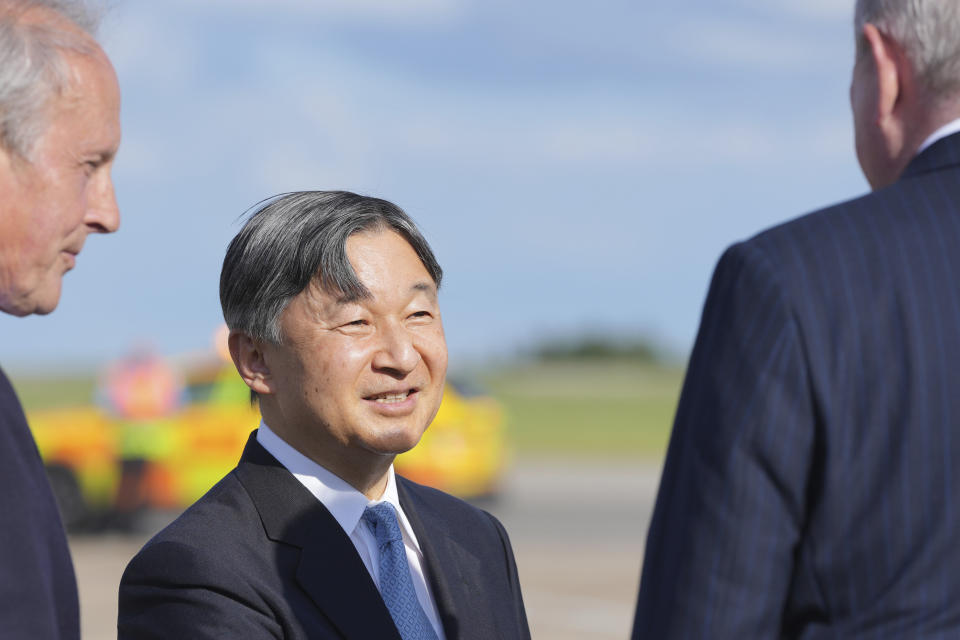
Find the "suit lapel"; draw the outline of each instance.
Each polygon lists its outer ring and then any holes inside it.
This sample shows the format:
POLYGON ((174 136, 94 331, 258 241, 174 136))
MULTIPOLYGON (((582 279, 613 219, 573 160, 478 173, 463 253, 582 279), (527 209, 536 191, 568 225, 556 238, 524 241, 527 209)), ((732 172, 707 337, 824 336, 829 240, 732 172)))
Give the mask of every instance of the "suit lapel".
POLYGON ((436 511, 410 489, 406 480, 398 477, 398 494, 405 514, 415 532, 424 557, 429 581, 434 595, 447 639, 455 640, 494 638, 499 636, 491 616, 485 591, 479 586, 477 577, 485 574, 481 561, 468 549, 457 542, 457 537, 450 527, 449 518, 436 511))
POLYGON ((275 542, 301 548, 300 561, 295 578, 297 582, 345 638, 370 638, 400 640, 400 636, 376 587, 350 539, 326 508, 285 468, 258 443, 254 432, 248 441, 237 469, 238 476, 256 506, 268 537, 275 542))

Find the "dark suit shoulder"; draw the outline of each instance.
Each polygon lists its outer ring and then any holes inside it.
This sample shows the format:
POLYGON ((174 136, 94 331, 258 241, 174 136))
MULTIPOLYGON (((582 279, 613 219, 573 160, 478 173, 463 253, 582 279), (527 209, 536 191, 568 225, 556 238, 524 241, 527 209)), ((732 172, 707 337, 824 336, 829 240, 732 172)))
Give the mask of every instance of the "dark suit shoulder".
POLYGON ((865 247, 875 238, 867 230, 878 222, 875 217, 871 219, 879 201, 876 193, 869 193, 857 198, 807 213, 763 230, 739 244, 743 247, 742 251, 753 253, 762 259, 768 268, 782 270, 787 278, 798 268, 806 268, 807 264, 819 262, 823 257, 847 253, 852 244, 865 247))
POLYGON ((923 257, 917 253, 952 248, 960 239, 960 171, 956 168, 911 176, 885 188, 800 216, 762 231, 745 242, 766 255, 769 260, 789 273, 799 268, 832 271, 838 276, 845 275, 835 271, 849 265, 856 265, 885 278, 910 272, 913 265, 923 257), (906 269, 885 269, 881 263, 889 263, 906 269))
POLYGON ((120 638, 162 638, 182 636, 194 638, 233 637, 262 638, 283 637, 284 632, 275 615, 279 590, 275 585, 276 560, 271 557, 255 508, 234 472, 230 473, 174 521, 151 539, 128 564, 120 583, 118 629, 120 638))
POLYGON ((235 469, 229 473, 148 542, 145 548, 160 542, 182 542, 197 546, 207 546, 209 536, 220 536, 227 532, 232 536, 236 535, 239 531, 248 529, 251 518, 257 518, 257 512, 253 503, 237 477, 235 469))

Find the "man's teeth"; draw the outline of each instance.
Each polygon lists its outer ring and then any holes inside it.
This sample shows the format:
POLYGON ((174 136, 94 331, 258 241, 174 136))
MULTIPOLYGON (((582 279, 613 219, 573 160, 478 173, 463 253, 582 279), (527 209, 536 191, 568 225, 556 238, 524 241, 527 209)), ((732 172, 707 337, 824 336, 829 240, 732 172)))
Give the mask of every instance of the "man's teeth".
POLYGON ((382 403, 391 403, 402 402, 409 396, 409 392, 406 392, 398 394, 391 394, 376 396, 374 399, 375 402, 382 403))

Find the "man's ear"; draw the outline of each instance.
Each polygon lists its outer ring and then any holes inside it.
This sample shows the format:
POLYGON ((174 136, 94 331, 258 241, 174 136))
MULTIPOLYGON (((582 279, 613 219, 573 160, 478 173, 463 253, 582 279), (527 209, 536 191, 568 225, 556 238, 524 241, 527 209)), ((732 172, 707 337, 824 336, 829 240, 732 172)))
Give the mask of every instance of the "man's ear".
POLYGON ((897 155, 905 142, 906 130, 917 88, 912 67, 901 46, 896 42, 881 32, 872 24, 867 23, 863 29, 863 35, 867 48, 865 54, 871 58, 876 93, 876 112, 873 116, 875 124, 883 134, 892 155, 897 155))
POLYGON ((264 344, 239 330, 232 329, 228 337, 228 344, 231 357, 239 374, 244 381, 253 391, 262 396, 273 394, 273 380, 264 353, 264 344))

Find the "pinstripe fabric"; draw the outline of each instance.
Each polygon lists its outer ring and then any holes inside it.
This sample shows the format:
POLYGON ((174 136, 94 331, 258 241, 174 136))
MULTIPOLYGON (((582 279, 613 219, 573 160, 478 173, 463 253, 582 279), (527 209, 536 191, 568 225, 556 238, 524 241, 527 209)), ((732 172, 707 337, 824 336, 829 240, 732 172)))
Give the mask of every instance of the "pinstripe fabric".
POLYGON ((0 637, 4 640, 80 640, 79 605, 76 580, 66 537, 56 503, 45 473, 42 461, 13 388, 4 373, 0 369, 0 637))
POLYGON ((912 162, 902 179, 893 186, 776 227, 727 250, 716 268, 684 385, 648 538, 633 638, 723 638, 960 638, 960 504, 960 409, 960 227, 960 133, 937 142, 912 162))

